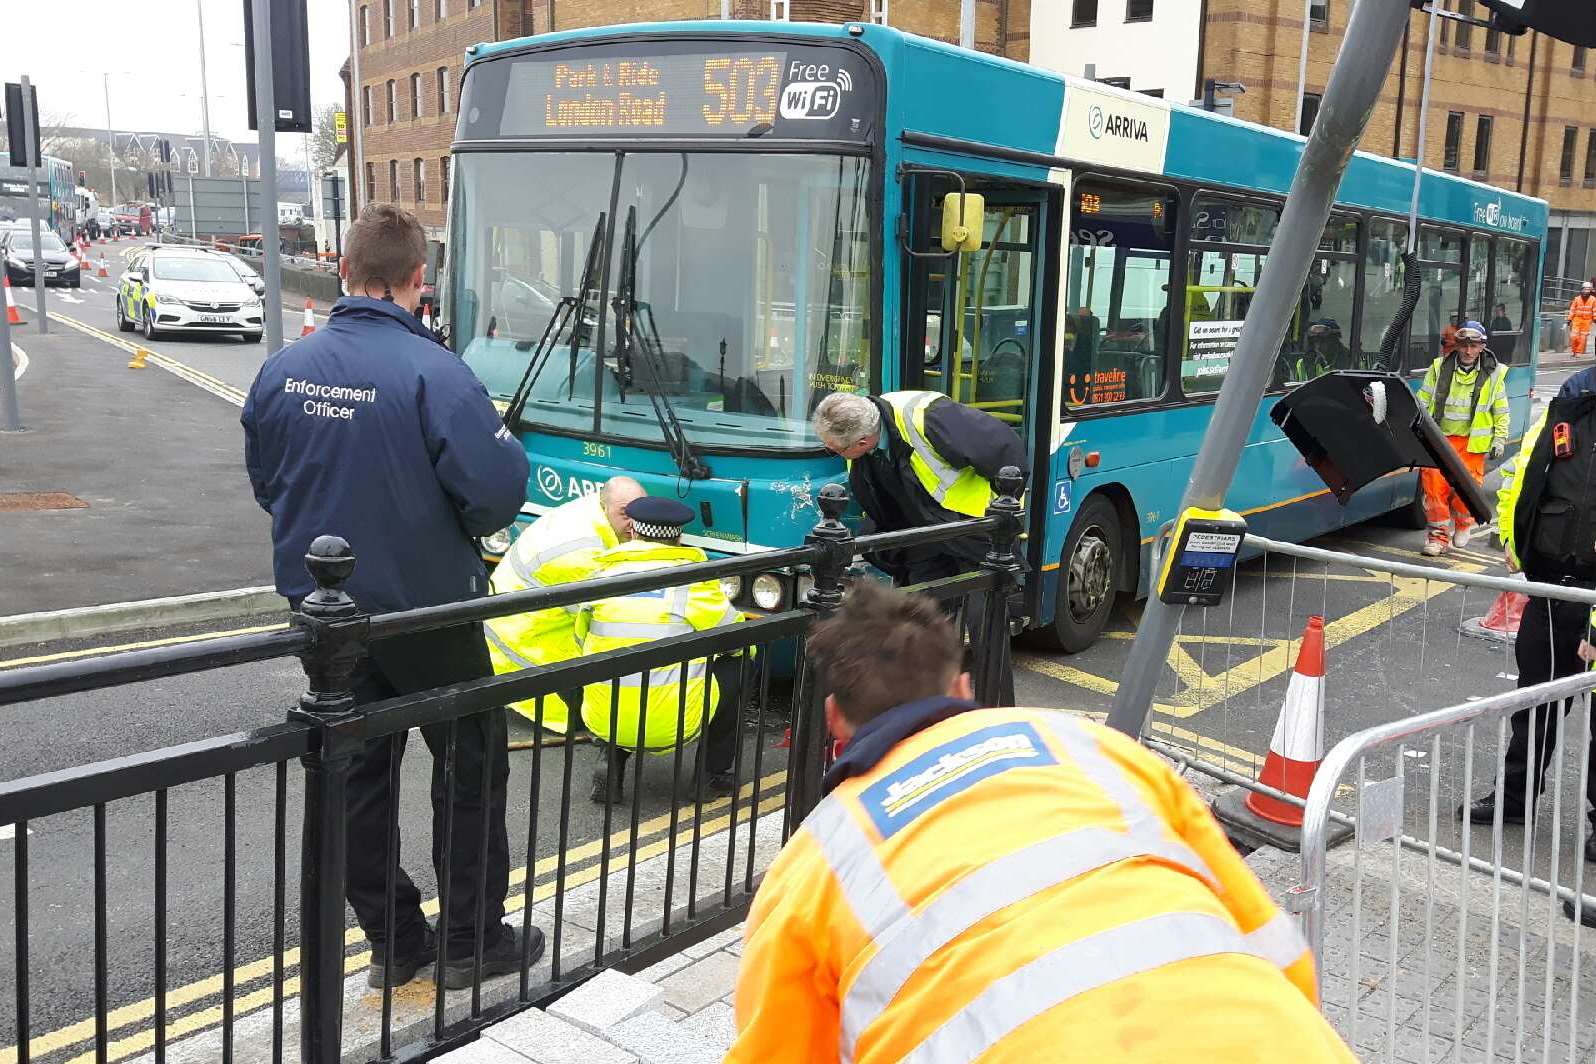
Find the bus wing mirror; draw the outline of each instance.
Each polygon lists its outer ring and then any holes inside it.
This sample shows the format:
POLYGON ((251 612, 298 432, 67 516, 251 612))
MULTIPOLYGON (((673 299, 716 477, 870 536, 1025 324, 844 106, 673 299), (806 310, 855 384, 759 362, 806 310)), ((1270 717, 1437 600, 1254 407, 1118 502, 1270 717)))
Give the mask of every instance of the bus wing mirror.
POLYGON ((445 256, 445 244, 440 241, 429 241, 427 258, 424 270, 424 284, 436 287, 438 277, 442 270, 445 256))
POLYGON ((945 252, 973 252, 981 249, 984 227, 984 198, 981 194, 965 192, 949 193, 943 198, 941 232, 941 246, 945 252))

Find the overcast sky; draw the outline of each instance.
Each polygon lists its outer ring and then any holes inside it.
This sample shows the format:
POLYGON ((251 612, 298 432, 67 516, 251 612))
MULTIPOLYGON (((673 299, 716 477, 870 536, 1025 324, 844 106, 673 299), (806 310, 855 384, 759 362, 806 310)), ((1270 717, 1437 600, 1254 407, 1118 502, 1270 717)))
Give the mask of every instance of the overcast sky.
MULTIPOLYGON (((202 130, 197 6, 202 3, 212 135, 253 140, 246 115, 243 0, 146 0, 137 4, 99 0, 0 0, 0 80, 14 81, 26 73, 38 88, 41 121, 102 127, 107 123, 102 74, 110 74, 110 118, 116 129, 143 129, 198 134, 202 130)), ((349 54, 348 0, 309 0, 311 92, 314 111, 343 99, 338 70, 349 54)), ((302 137, 284 134, 279 142, 280 155, 297 150, 302 137)))

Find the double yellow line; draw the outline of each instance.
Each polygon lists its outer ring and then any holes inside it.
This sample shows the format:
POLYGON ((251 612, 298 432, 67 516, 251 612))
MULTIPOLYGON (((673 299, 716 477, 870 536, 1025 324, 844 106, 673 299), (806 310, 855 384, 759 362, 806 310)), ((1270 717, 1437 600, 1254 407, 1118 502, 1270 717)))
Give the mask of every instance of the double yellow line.
MULTIPOLYGON (((155 1043, 155 1029, 147 1023, 156 1015, 153 996, 109 1011, 106 1030, 136 1029, 108 1043, 107 1059, 114 1062, 151 1050, 155 1043)), ((669 830, 672 813, 665 813, 639 824, 635 861, 640 864, 692 840, 694 828, 693 809, 676 812, 680 820, 673 836, 669 830)), ((237 991, 273 974, 273 958, 268 956, 234 968, 234 1022, 271 1005, 274 991, 270 984, 240 995, 237 991)), ((92 1042, 97 1030, 92 1016, 30 1040, 30 1055, 35 1059, 62 1053, 92 1042)), ((596 881, 604 867, 598 860, 606 840, 601 836, 564 851, 566 891, 596 881)), ((208 1030, 223 1021, 221 1002, 169 1019, 165 1030, 168 1042, 208 1030)), ((166 1006, 169 1012, 218 996, 224 987, 221 973, 166 991, 166 1006)), ((537 860, 531 869, 531 905, 553 898, 559 886, 558 875, 562 854, 537 860)), ((767 774, 757 785, 759 815, 775 813, 784 806, 786 771, 767 774)), ((730 829, 730 798, 722 798, 703 804, 704 819, 696 827, 702 837, 730 829)), ((629 824, 608 836, 610 876, 625 872, 631 853, 629 824)), ((524 888, 505 899, 506 914, 520 912, 528 903, 528 867, 522 866, 510 871, 510 889, 524 888)), ((745 825, 756 786, 745 783, 738 797, 738 826, 745 825)), ((345 958, 345 974, 356 974, 370 964, 370 951, 364 949, 345 958)), ((298 994, 300 982, 296 975, 284 978, 283 993, 285 1001, 298 994)), ((66 1064, 88 1064, 97 1058, 93 1047, 68 1059, 66 1064)), ((295 948, 283 952, 284 971, 297 967, 301 952, 295 948)), ((0 1048, 0 1064, 15 1064, 18 1058, 16 1045, 0 1048)), ((359 927, 346 931, 346 946, 360 945, 364 939, 359 927)), ((423 903, 423 913, 432 918, 440 912, 436 896, 423 903)))
POLYGON ((154 351, 145 345, 137 344, 60 313, 52 311, 49 317, 61 323, 130 353, 145 350, 150 362, 185 381, 236 406, 242 407, 246 397, 244 392, 212 375, 166 355, 154 351))

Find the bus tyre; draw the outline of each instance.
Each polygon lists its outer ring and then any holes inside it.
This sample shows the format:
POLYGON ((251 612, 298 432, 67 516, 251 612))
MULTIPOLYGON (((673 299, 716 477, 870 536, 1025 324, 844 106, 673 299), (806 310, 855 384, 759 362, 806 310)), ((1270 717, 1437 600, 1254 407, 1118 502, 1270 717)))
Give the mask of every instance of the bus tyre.
POLYGON ((1111 501, 1101 494, 1089 498, 1076 517, 1064 546, 1051 642, 1064 652, 1073 653, 1085 650, 1097 640, 1106 627, 1117 600, 1119 577, 1123 567, 1123 534, 1118 513, 1111 501))

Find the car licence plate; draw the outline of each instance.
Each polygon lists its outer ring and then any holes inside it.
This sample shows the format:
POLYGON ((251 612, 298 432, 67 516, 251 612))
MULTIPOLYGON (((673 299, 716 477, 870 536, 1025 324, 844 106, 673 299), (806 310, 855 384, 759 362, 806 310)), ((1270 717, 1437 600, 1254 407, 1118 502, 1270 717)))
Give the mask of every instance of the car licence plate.
POLYGON ((199 321, 204 324, 231 324, 231 320, 228 316, 220 315, 199 315, 199 321))

